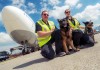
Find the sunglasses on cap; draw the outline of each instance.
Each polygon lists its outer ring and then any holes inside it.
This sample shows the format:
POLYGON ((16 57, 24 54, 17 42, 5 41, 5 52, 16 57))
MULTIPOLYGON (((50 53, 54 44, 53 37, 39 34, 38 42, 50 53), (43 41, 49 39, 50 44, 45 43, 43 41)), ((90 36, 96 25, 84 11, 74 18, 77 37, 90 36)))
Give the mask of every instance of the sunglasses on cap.
POLYGON ((46 16, 50 16, 47 14, 42 14, 42 15, 46 16))

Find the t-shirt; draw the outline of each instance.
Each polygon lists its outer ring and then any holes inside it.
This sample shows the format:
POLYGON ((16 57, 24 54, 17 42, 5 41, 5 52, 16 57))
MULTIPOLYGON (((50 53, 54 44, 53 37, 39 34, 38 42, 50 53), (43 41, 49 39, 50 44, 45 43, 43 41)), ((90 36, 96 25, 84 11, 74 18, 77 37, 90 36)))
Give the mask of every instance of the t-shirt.
POLYGON ((38 31, 42 31, 42 27, 37 23, 36 24, 36 34, 37 32, 38 31))

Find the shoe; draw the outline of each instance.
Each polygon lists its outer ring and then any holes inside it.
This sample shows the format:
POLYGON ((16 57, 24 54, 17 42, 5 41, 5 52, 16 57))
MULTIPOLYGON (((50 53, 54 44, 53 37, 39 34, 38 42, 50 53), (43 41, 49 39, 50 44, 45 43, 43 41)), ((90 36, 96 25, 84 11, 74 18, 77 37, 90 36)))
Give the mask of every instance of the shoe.
POLYGON ((59 57, 61 57, 66 55, 66 53, 64 52, 60 52, 60 53, 56 55, 59 57))
POLYGON ((66 52, 66 55, 70 55, 70 52, 66 52))
POLYGON ((73 52, 78 52, 80 50, 74 50, 73 48, 73 52))

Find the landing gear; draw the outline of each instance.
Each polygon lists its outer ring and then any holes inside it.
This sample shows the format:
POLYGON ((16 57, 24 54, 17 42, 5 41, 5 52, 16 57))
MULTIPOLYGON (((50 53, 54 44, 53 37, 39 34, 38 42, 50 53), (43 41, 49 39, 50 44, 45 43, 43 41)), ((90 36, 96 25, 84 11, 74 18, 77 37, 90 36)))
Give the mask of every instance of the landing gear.
POLYGON ((37 40, 35 41, 33 46, 31 46, 29 45, 27 40, 23 41, 21 41, 21 45, 23 46, 22 49, 22 55, 28 54, 32 52, 34 52, 40 50, 37 40))
POLYGON ((22 50, 22 55, 28 54, 31 53, 31 49, 29 45, 28 46, 28 41, 26 39, 24 43, 24 41, 21 41, 22 47, 23 45, 22 50))

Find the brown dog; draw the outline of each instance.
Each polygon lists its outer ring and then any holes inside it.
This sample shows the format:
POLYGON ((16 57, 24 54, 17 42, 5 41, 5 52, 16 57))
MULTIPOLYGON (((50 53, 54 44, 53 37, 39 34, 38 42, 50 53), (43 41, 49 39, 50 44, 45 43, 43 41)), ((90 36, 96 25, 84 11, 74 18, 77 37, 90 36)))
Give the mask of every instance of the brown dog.
POLYGON ((76 49, 73 44, 72 36, 72 32, 69 25, 68 21, 65 19, 58 19, 58 20, 60 27, 62 39, 63 46, 64 50, 66 53, 67 54, 69 54, 68 46, 72 47, 70 48, 73 49, 75 52, 76 50, 76 49))

